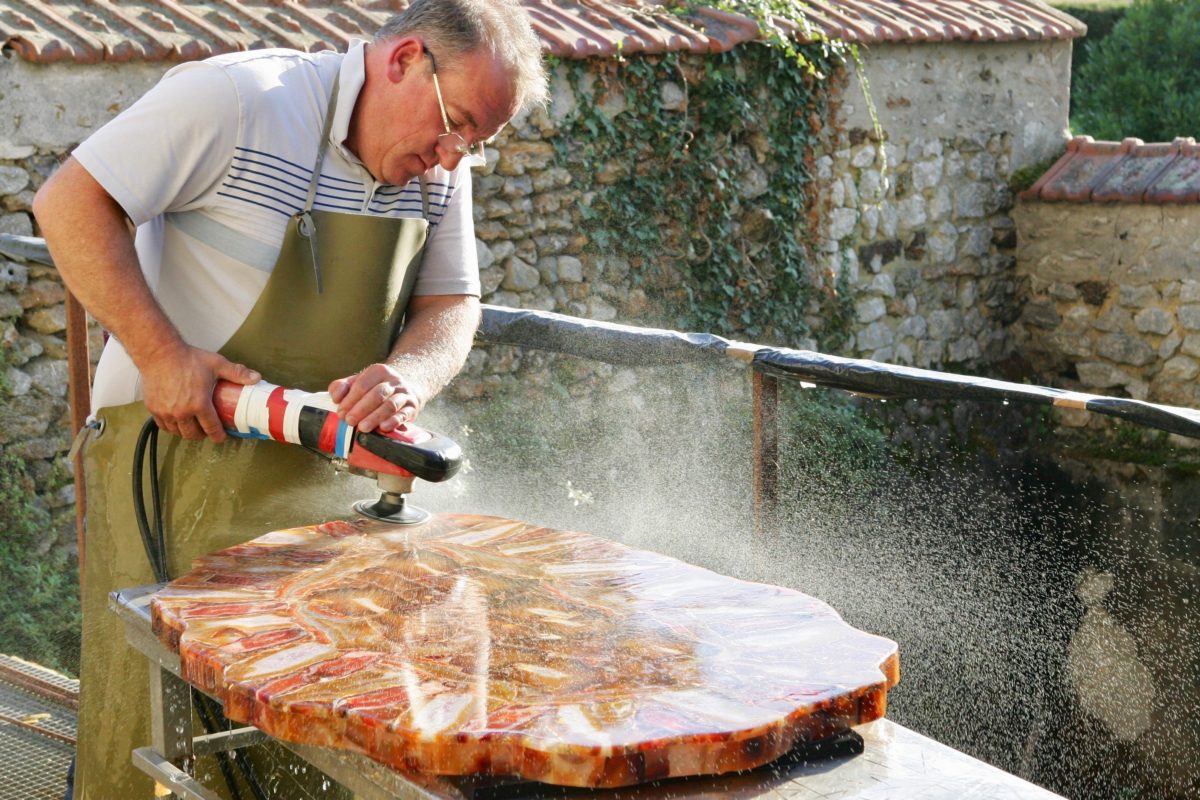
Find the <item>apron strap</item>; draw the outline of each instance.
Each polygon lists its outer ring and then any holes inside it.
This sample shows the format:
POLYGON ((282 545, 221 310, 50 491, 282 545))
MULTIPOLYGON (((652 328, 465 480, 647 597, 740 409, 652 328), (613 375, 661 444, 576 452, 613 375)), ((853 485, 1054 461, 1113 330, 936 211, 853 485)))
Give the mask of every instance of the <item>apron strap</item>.
POLYGON ((340 73, 335 78, 324 121, 315 164, 314 165, 303 212, 310 212, 313 206, 324 156, 328 148, 329 138, 336 110, 340 80, 340 73))
POLYGON ((429 193, 427 183, 424 174, 418 176, 419 185, 422 199, 422 215, 424 219, 428 220, 430 215, 429 200, 429 193))

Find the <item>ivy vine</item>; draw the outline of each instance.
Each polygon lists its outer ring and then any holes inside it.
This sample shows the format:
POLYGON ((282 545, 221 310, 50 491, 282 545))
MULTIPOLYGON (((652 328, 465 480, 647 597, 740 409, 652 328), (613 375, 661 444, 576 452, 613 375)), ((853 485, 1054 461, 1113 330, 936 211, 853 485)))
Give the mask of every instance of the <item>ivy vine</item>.
POLYGON ((660 321, 768 341, 791 342, 814 333, 836 338, 849 310, 829 278, 812 270, 816 214, 813 202, 814 154, 831 99, 825 76, 840 66, 840 57, 826 45, 800 45, 789 49, 751 43, 722 54, 706 56, 622 56, 612 60, 564 63, 579 102, 554 139, 559 161, 569 169, 583 197, 577 212, 596 256, 627 259, 633 281, 658 301, 660 321))

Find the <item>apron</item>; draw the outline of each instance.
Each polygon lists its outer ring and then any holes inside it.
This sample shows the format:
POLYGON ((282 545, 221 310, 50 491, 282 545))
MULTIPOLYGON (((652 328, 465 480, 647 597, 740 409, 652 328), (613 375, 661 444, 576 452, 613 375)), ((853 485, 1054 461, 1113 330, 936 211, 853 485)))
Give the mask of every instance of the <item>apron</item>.
MULTIPOLYGON (((427 219, 402 219, 312 210, 337 99, 335 78, 304 210, 291 218, 276 262, 265 288, 245 321, 219 352, 260 372, 269 382, 316 392, 389 354, 412 289, 427 234, 427 219)), ((153 781, 131 765, 131 750, 150 743, 147 659, 126 644, 122 622, 106 608, 109 591, 155 582, 135 522, 131 487, 134 443, 148 413, 141 401, 98 411, 101 428, 90 435, 84 450, 88 536, 83 589, 83 635, 75 799, 80 800, 139 800, 152 797, 153 781)), ((378 494, 372 481, 334 472, 329 463, 300 447, 272 441, 231 438, 220 444, 162 435, 158 447, 161 491, 170 576, 183 574, 195 558, 283 527, 306 525, 351 516, 350 501, 378 494)), ((276 763, 285 775, 294 775, 297 765, 276 763)), ((421 180, 424 216, 428 216, 427 188, 421 180)), ((287 790, 286 781, 266 780, 287 790)))

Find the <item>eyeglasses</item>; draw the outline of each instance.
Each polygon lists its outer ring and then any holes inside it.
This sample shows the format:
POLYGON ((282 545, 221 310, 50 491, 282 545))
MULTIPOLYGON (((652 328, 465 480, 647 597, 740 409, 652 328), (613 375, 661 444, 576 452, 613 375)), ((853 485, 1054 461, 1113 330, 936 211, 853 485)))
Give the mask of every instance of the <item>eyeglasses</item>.
POLYGON ((436 65, 436 61, 432 53, 427 47, 423 47, 423 52, 430 59, 433 82, 445 128, 445 133, 438 135, 439 144, 443 144, 449 151, 462 156, 468 156, 479 159, 481 164, 485 162, 485 157, 483 143, 468 144, 464 137, 452 130, 450 124, 439 82, 436 65))

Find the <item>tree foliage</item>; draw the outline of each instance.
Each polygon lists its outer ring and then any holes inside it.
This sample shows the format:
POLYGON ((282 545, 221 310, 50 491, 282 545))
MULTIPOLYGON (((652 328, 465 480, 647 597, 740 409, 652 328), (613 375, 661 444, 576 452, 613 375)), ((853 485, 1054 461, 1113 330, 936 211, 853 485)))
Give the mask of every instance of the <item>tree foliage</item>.
POLYGON ((79 608, 77 570, 73 559, 57 549, 39 552, 51 528, 49 513, 35 502, 32 483, 20 461, 8 453, 0 452, 0 588, 0 652, 13 655, 70 673, 77 671, 81 620, 79 608))
POLYGON ((1133 137, 1156 142, 1169 141, 1179 136, 1194 136, 1200 133, 1200 58, 1200 4, 1194 0, 1137 0, 1108 35, 1088 51, 1088 58, 1073 89, 1076 95, 1076 112, 1072 120, 1075 132, 1107 141, 1133 137))

